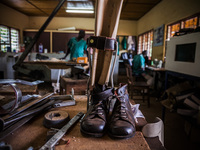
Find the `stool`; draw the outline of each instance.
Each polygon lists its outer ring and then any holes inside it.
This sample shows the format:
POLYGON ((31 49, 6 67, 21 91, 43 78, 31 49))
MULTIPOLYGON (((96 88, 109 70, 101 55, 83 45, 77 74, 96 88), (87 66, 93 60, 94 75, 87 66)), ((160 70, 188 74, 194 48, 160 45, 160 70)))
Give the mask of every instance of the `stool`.
POLYGON ((74 94, 77 95, 84 95, 86 94, 87 86, 87 80, 89 79, 85 78, 87 79, 80 79, 66 78, 61 76, 60 79, 60 95, 67 94, 71 94, 71 89, 73 88, 74 90, 74 94))

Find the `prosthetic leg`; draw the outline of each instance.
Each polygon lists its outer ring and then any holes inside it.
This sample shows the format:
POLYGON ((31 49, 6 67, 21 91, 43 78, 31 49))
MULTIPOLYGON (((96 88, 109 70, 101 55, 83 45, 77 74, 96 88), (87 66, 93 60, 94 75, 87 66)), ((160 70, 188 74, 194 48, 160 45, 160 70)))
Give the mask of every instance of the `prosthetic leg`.
POLYGON ((97 137, 103 136, 109 125, 109 135, 115 138, 128 138, 134 136, 135 132, 135 125, 132 112, 130 107, 128 107, 129 102, 128 95, 125 94, 126 86, 121 87, 120 86, 118 90, 114 90, 113 79, 112 79, 114 67, 114 64, 111 72, 111 62, 113 51, 117 49, 116 37, 120 15, 123 2, 123 0, 96 0, 96 17, 95 32, 95 36, 91 36, 88 40, 88 47, 92 47, 94 51, 92 64, 91 85, 94 87, 91 93, 91 100, 88 99, 88 109, 87 113, 81 123, 81 132, 85 135, 97 137), (115 102, 113 112, 110 117, 108 116, 110 109, 110 103, 115 102), (108 88, 108 84, 110 75, 111 73, 111 88, 108 88), (112 118, 110 122, 108 120, 112 118))

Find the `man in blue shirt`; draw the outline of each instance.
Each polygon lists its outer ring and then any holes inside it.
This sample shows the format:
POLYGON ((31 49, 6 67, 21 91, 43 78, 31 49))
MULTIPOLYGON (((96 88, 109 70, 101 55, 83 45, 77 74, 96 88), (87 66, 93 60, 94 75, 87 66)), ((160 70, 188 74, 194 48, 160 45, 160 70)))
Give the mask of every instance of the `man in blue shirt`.
POLYGON ((147 84, 151 86, 153 86, 153 77, 149 76, 151 75, 146 74, 145 69, 145 62, 146 64, 145 59, 146 56, 147 58, 147 52, 145 49, 142 53, 142 54, 135 55, 133 59, 133 74, 136 75, 141 75, 147 80, 147 84))
POLYGON ((133 74, 138 75, 140 75, 146 71, 144 71, 145 69, 145 58, 143 58, 147 56, 147 51, 146 50, 142 52, 142 54, 135 55, 133 59, 133 74))
POLYGON ((79 57, 83 57, 85 52, 86 54, 87 52, 87 44, 85 40, 84 39, 85 35, 85 31, 84 30, 80 30, 79 33, 78 37, 72 37, 67 44, 68 48, 68 49, 64 58, 64 60, 69 53, 70 53, 70 59, 73 60, 78 58, 79 57))

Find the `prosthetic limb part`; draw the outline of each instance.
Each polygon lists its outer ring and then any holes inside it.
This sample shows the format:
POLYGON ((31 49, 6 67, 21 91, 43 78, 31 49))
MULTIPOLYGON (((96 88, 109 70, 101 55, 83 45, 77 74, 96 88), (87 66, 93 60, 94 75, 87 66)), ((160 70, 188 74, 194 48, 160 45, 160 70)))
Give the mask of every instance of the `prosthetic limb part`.
POLYGON ((154 123, 149 123, 144 126, 142 130, 143 135, 146 137, 154 137, 158 136, 160 141, 164 147, 164 125, 162 120, 158 117, 156 117, 154 123))

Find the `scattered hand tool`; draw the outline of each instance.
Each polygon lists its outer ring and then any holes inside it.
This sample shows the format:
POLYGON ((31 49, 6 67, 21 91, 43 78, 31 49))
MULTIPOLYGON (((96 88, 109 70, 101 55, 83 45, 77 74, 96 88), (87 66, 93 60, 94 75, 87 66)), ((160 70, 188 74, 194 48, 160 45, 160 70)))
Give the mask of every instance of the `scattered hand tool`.
POLYGON ((48 98, 54 94, 55 93, 47 93, 47 94, 28 103, 20 107, 13 112, 4 116, 0 118, 0 139, 2 139, 6 136, 11 133, 18 128, 27 122, 33 117, 42 111, 44 111, 52 107, 56 102, 60 102, 59 100, 55 101, 56 100, 48 101, 50 100, 46 98, 48 98))
POLYGON ((18 86, 14 83, 18 83, 32 86, 35 85, 42 83, 44 82, 39 80, 33 82, 25 81, 26 80, 22 80, 16 79, 18 80, 10 79, 0 79, 0 84, 6 84, 10 85, 13 90, 13 91, 15 94, 15 101, 12 102, 5 106, 4 107, 0 106, 0 114, 5 114, 10 113, 16 109, 20 104, 22 101, 22 93, 18 86))
POLYGON ((58 107, 62 107, 75 105, 76 103, 75 99, 74 98, 74 91, 72 87, 72 95, 57 95, 59 96, 55 95, 57 96, 53 96, 49 99, 52 100, 60 100, 60 102, 55 103, 53 107, 57 108, 58 107))
POLYGON ((41 105, 43 106, 38 106, 35 108, 33 108, 24 112, 21 113, 13 117, 3 120, 0 118, 0 130, 1 132, 4 128, 5 130, 5 127, 12 123, 17 121, 21 119, 30 115, 31 115, 35 114, 43 110, 45 110, 45 108, 46 108, 53 105, 55 102, 56 101, 50 101, 48 102, 47 102, 43 104, 41 105))
POLYGON ((41 147, 40 150, 53 150, 53 148, 59 140, 63 137, 70 127, 76 123, 83 115, 83 114, 84 113, 80 112, 74 117, 64 126, 49 140, 48 140, 46 144, 41 147))
POLYGON ((26 110, 36 104, 37 104, 42 101, 48 98, 54 94, 55 93, 48 93, 43 96, 34 100, 27 104, 23 106, 18 108, 14 111, 13 112, 2 117, 3 120, 7 119, 16 115, 26 110))
MULTIPOLYGON (((27 95, 23 96, 22 95, 21 104, 30 100, 34 98, 36 98, 40 96, 41 95, 32 94, 34 95, 27 95)), ((12 108, 15 103, 15 100, 13 100, 7 103, 2 106, 1 106, 4 110, 8 110, 12 108)))
POLYGON ((43 101, 36 105, 30 109, 27 110, 22 113, 20 113, 17 115, 11 118, 4 120, 1 119, 0 122, 1 130, 4 130, 0 132, 0 140, 4 138, 8 135, 13 132, 17 129, 23 125, 35 116, 43 111, 45 111, 53 107, 51 106, 56 102, 54 101, 49 101, 48 99, 45 101, 43 101))

